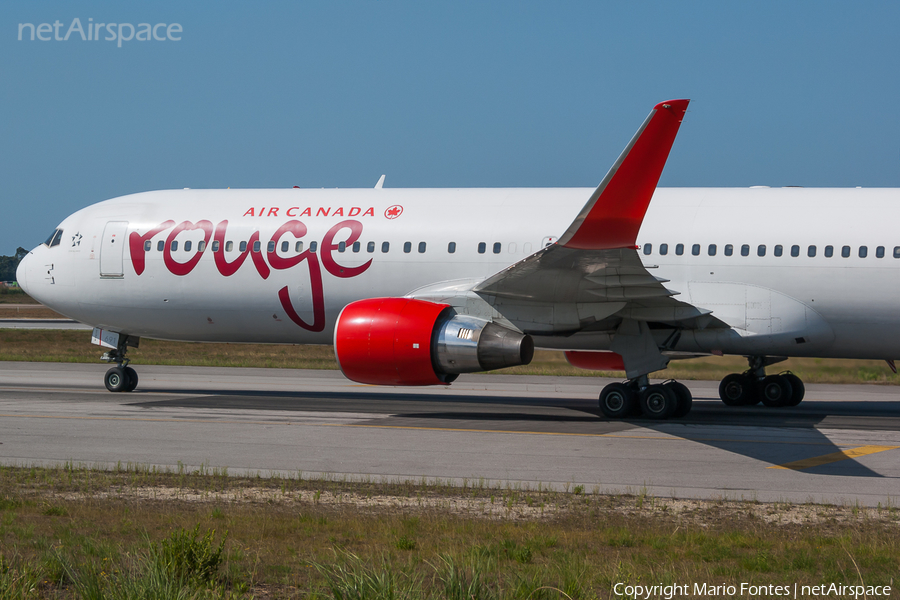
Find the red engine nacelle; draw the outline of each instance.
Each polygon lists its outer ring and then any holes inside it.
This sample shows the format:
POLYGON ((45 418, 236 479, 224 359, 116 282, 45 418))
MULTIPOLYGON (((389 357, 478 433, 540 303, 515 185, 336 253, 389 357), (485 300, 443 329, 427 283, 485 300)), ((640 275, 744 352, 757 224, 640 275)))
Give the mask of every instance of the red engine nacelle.
POLYGON ((338 317, 334 336, 335 351, 340 368, 349 379, 363 383, 381 385, 434 385, 451 383, 460 374, 530 363, 535 345, 529 336, 479 318, 456 314, 449 305, 407 298, 377 298, 354 302, 346 306, 338 317))
POLYGON ((449 305, 404 298, 377 298, 353 302, 345 307, 338 318, 335 330, 335 351, 341 371, 352 381, 382 385, 431 385, 445 383, 439 377, 432 365, 431 352, 433 332, 438 318, 443 312, 452 310, 449 305))

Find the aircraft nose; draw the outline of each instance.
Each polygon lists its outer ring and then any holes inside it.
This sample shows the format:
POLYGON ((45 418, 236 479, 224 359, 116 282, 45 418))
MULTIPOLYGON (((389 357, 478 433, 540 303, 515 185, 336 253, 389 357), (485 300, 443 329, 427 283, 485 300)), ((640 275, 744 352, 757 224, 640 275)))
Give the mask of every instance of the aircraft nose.
POLYGON ((29 263, 32 259, 31 253, 28 253, 19 263, 17 267, 16 276, 19 287, 27 294, 28 293, 27 282, 27 276, 29 268, 29 263))

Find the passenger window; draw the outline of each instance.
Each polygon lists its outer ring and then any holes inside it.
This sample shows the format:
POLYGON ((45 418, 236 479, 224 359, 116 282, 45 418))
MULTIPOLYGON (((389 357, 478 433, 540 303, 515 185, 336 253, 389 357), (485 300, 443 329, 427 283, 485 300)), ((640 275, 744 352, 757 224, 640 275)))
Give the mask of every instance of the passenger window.
POLYGON ((764 257, 766 254, 766 246, 764 245, 759 245, 757 249, 757 255, 760 257, 764 257))
POLYGON ((486 242, 482 242, 478 244, 478 253, 480 254, 484 254, 486 250, 486 242))
POLYGON ((144 246, 144 251, 147 252, 151 250, 152 246, 152 242, 150 240, 146 240, 144 246))
POLYGON ((456 243, 454 242, 449 242, 448 247, 448 253, 455 253, 456 247, 456 243))
POLYGON ((317 250, 317 243, 316 241, 312 241, 309 245, 309 251, 314 254, 317 250))
POLYGON ((745 256, 743 257, 749 256, 749 244, 745 244, 741 246, 741 256, 745 256))
POLYGON ((684 244, 680 243, 676 245, 676 255, 680 256, 683 255, 684 251, 684 244))
POLYGON ((659 247, 659 253, 664 256, 667 255, 668 251, 668 244, 664 243, 661 243, 659 247))
POLYGON ((810 245, 808 248, 808 257, 815 257, 816 255, 816 250, 817 250, 815 245, 810 245))
POLYGON ((253 247, 252 251, 255 253, 259 253, 261 249, 261 241, 258 240, 253 243, 253 247))
POLYGON ((289 250, 290 245, 288 241, 283 241, 281 245, 281 252, 286 254, 289 250))
POLYGON ((192 242, 189 240, 185 242, 184 247, 184 251, 188 252, 189 251, 190 251, 192 246, 192 242))
POLYGON ((692 255, 697 257, 700 253, 700 245, 698 244, 693 244, 692 247, 692 255))
POLYGON ((383 242, 382 245, 381 249, 382 253, 388 253, 390 248, 390 243, 388 242, 383 242))
POLYGON ((246 252, 247 248, 247 242, 245 241, 241 241, 239 245, 239 251, 242 253, 246 252))
POLYGON ((342 253, 345 252, 346 248, 346 241, 340 241, 338 245, 338 252, 342 253))
POLYGON ((826 258, 831 258, 833 255, 833 246, 829 245, 827 246, 826 246, 824 250, 824 254, 826 258))
POLYGON ((501 251, 501 243, 496 241, 493 245, 493 253, 498 255, 501 251))
POLYGON ((643 249, 643 254, 646 255, 650 255, 652 251, 652 244, 646 243, 648 244, 644 244, 643 249))
POLYGON ((893 252, 893 256, 895 259, 900 258, 900 246, 896 246, 898 247, 894 247, 893 252))
POLYGON ((213 253, 214 252, 219 252, 220 248, 220 242, 216 240, 214 240, 211 248, 213 253))
POLYGON ((733 245, 731 244, 727 244, 724 248, 724 254, 727 256, 732 256, 733 254, 733 245))
POLYGON ((851 247, 846 245, 842 247, 841 252, 841 256, 844 258, 848 258, 851 253, 851 247))
POLYGON ((267 252, 271 253, 275 252, 276 245, 275 241, 270 240, 267 244, 267 252))
POLYGON ((370 253, 374 253, 376 247, 375 242, 371 241, 367 243, 367 252, 370 253))
POLYGON ((170 251, 173 252, 177 251, 178 247, 178 243, 177 241, 173 241, 171 242, 170 251))
POLYGON ((426 242, 419 242, 418 247, 418 252, 421 253, 425 253, 426 249, 426 242))
POLYGON ((352 248, 354 253, 356 253, 360 252, 361 248, 361 243, 357 241, 353 243, 352 248))
POLYGON ((297 241, 295 244, 295 252, 300 253, 303 251, 303 241, 297 241))
POLYGON ((197 248, 198 252, 202 252, 206 249, 206 244, 205 240, 202 240, 198 242, 198 246, 197 248))
POLYGON ((710 244, 708 247, 708 255, 711 256, 715 256, 716 254, 717 248, 715 244, 710 244))
POLYGON ((876 249, 876 258, 880 258, 879 259, 883 258, 885 254, 885 250, 884 246, 878 246, 876 249))
POLYGON ((157 248, 158 251, 163 251, 165 246, 165 242, 163 240, 159 240, 161 241, 158 241, 157 248))
POLYGON ((226 252, 230 252, 233 251, 233 242, 231 241, 227 241, 225 245, 225 250, 226 252))
POLYGON ((860 246, 859 249, 859 253, 858 251, 859 258, 866 258, 867 256, 867 246, 860 246))
POLYGON ((406 253, 410 253, 411 251, 411 242, 405 242, 403 248, 403 252, 406 253))
POLYGON ((773 254, 777 257, 781 257, 783 253, 783 246, 781 245, 776 245, 773 250, 773 254))
POLYGON ((792 245, 791 247, 791 251, 790 253, 792 257, 798 257, 799 255, 800 249, 799 245, 792 245))

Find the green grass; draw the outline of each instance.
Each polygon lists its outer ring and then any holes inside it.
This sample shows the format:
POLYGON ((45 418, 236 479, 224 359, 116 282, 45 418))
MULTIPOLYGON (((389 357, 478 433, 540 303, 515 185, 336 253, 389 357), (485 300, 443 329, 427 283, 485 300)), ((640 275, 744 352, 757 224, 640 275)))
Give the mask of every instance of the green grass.
MULTIPOLYGON (((168 342, 142 338, 139 349, 130 349, 129 354, 135 365, 148 364, 233 367, 258 367, 312 369, 338 369, 332 346, 241 344, 168 342)), ((0 329, 0 360, 16 361, 97 363, 104 350, 90 344, 90 332, 83 331, 27 330, 0 329)), ((884 362, 809 358, 788 360, 768 368, 769 373, 791 370, 807 383, 866 383, 900 385, 900 375, 893 374, 884 362)), ((740 357, 706 357, 687 361, 673 361, 668 369, 651 375, 658 379, 719 380, 729 373, 740 372, 747 368, 746 360, 740 357)), ((586 371, 569 366, 562 352, 537 351, 533 362, 528 366, 505 369, 494 373, 509 374, 602 377, 622 378, 622 373, 586 371)))
POLYGON ((35 304, 39 304, 34 299, 27 295, 24 291, 19 288, 9 288, 4 286, 0 286, 0 304, 8 303, 35 304))
POLYGON ((0 598, 443 598, 521 599, 534 598, 611 598, 614 583, 687 583, 818 584, 823 581, 890 585, 900 563, 900 512, 894 507, 864 508, 715 501, 689 502, 654 497, 638 506, 635 497, 506 488, 479 482, 477 486, 420 485, 405 481, 350 483, 321 478, 235 478, 221 472, 163 471, 134 465, 109 472, 67 466, 57 469, 0 467, 0 598), (451 509, 464 504, 511 507, 509 513, 451 509), (780 516, 800 511, 800 523, 780 516), (545 512, 522 512, 540 504, 545 512))
MULTIPOLYGON (((136 365, 147 364, 235 367, 257 367, 323 369, 338 369, 331 346, 230 344, 220 343, 211 344, 172 342, 142 339, 139 349, 130 349, 128 355, 136 365)), ((90 343, 91 335, 89 331, 24 330, 0 329, 0 360, 13 361, 89 363, 100 363, 99 358, 106 350, 90 343)))

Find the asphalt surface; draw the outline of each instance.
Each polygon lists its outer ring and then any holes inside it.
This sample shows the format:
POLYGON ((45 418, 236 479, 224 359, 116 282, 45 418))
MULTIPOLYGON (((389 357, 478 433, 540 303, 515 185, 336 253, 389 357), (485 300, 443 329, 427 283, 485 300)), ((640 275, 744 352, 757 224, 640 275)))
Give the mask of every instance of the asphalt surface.
POLYGON ((685 382, 695 395, 694 409, 686 419, 664 422, 642 420, 608 421, 599 415, 596 398, 606 380, 600 378, 469 375, 444 388, 381 388, 354 384, 335 371, 147 366, 134 364, 140 376, 139 388, 131 394, 106 392, 101 379, 108 365, 44 363, 0 363, 0 464, 25 466, 71 463, 103 467, 127 463, 165 467, 226 468, 230 474, 297 474, 382 480, 432 479, 565 488, 583 484, 586 491, 651 493, 660 496, 896 505, 900 499, 900 387, 853 385, 807 385, 807 399, 797 408, 726 407, 717 399, 717 382, 685 382))
POLYGON ((0 318, 0 329, 40 329, 63 330, 92 330, 92 327, 70 319, 58 318, 36 319, 8 318, 10 319, 0 318))

